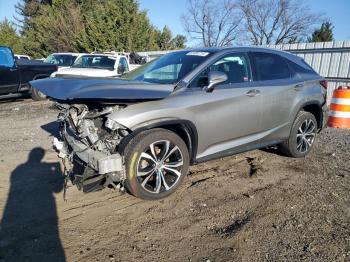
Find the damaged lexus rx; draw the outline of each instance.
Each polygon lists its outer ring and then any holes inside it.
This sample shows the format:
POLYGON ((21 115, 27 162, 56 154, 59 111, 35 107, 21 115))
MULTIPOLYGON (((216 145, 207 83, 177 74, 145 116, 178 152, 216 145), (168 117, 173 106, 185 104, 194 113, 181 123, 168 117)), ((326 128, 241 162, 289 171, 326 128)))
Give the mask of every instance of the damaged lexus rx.
POLYGON ((277 144, 283 153, 292 157, 304 157, 309 153, 314 143, 316 134, 323 128, 325 122, 326 96, 326 81, 300 58, 289 53, 270 49, 242 48, 219 48, 184 50, 167 54, 125 75, 121 79, 65 77, 41 80, 31 82, 32 86, 57 102, 59 109, 60 137, 54 139, 54 145, 68 170, 67 176, 77 187, 85 192, 98 190, 108 186, 125 189, 132 194, 143 199, 159 199, 167 196, 177 189, 188 172, 189 165, 246 151, 277 144))

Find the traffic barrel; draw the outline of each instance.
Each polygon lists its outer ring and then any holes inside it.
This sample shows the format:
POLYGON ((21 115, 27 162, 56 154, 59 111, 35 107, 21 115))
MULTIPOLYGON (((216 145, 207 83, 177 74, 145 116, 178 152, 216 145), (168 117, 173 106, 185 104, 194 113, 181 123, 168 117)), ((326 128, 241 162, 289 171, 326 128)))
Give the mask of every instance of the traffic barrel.
POLYGON ((328 121, 327 125, 330 127, 337 128, 350 128, 350 86, 342 86, 340 87, 334 91, 329 110, 328 116, 328 121))

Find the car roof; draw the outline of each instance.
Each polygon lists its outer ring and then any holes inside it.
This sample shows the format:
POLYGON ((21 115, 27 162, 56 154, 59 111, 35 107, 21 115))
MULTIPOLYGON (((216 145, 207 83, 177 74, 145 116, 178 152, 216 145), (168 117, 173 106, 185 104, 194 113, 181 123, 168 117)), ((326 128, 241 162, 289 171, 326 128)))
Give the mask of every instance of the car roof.
POLYGON ((271 48, 254 46, 255 47, 249 46, 241 46, 239 47, 216 47, 196 48, 192 48, 181 50, 178 51, 186 51, 203 52, 216 53, 220 52, 235 51, 241 51, 243 52, 250 51, 254 52, 255 51, 274 52, 287 54, 291 54, 288 52, 276 49, 271 48))
POLYGON ((53 53, 50 55, 84 55, 87 53, 81 53, 67 52, 60 52, 58 53, 53 53))
POLYGON ((208 52, 214 54, 230 52, 230 51, 235 52, 262 52, 276 54, 280 55, 287 58, 291 60, 301 60, 301 58, 289 52, 284 51, 282 50, 264 47, 260 47, 256 46, 252 47, 253 46, 241 46, 239 47, 216 47, 196 48, 185 49, 183 50, 178 50, 181 52, 187 51, 194 52, 208 52))
POLYGON ((88 55, 102 56, 111 57, 115 57, 115 58, 123 56, 124 58, 126 55, 118 53, 92 53, 90 54, 85 54, 88 55))

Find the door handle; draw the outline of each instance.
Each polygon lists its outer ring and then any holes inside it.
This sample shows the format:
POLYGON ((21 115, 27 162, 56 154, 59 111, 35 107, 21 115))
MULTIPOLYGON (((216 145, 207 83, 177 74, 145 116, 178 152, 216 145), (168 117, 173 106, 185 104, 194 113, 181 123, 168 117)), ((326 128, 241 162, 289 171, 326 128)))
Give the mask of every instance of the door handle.
POLYGON ((10 71, 13 72, 13 71, 17 71, 17 68, 10 68, 10 71))
POLYGON ((250 97, 254 97, 260 94, 260 91, 255 89, 252 89, 250 90, 245 94, 250 97))

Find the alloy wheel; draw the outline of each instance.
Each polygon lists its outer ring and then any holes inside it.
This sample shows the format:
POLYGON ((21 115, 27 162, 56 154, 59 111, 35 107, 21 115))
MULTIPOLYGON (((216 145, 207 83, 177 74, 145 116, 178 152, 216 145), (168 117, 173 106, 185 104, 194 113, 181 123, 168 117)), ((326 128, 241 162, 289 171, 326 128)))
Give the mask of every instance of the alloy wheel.
POLYGON ((316 133, 316 123, 311 119, 306 119, 301 125, 298 130, 297 135, 297 148, 298 152, 303 153, 307 152, 311 147, 314 141, 314 140, 316 133))
POLYGON ((142 188, 151 193, 158 194, 169 190, 175 186, 182 174, 183 163, 183 156, 181 151, 178 146, 172 143, 168 140, 160 140, 149 145, 140 155, 137 166, 137 178, 142 188))

